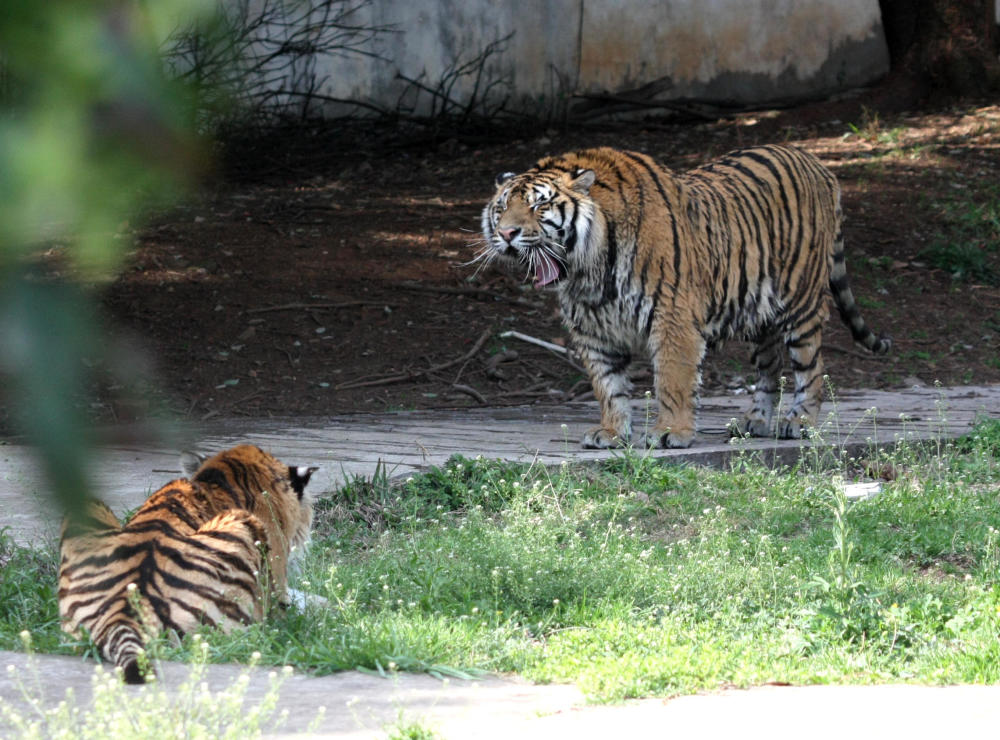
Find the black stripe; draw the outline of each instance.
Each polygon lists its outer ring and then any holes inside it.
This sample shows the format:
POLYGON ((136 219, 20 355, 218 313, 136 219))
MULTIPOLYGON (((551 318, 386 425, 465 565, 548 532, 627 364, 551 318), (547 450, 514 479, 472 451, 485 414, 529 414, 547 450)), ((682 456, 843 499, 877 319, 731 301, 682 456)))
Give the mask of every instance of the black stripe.
POLYGON ((845 274, 835 278, 831 278, 829 282, 830 287, 834 294, 838 296, 849 288, 849 281, 846 274, 845 274))
POLYGON ((240 461, 227 456, 222 461, 229 467, 238 491, 242 493, 245 501, 244 506, 247 510, 253 510, 256 504, 254 492, 255 484, 253 472, 249 467, 240 461))
POLYGON ((645 170, 654 183, 666 207, 667 214, 669 215, 671 224, 673 256, 674 278, 675 290, 674 297, 676 301, 676 287, 681 281, 681 269, 682 265, 676 218, 673 212, 672 203, 655 169, 643 158, 635 152, 623 152, 626 156, 645 170))
POLYGON ((194 480, 214 488, 220 489, 228 495, 232 501, 234 506, 241 509, 243 505, 229 481, 224 472, 216 467, 210 467, 204 469, 198 473, 194 480))
POLYGON ((797 373, 803 373, 815 368, 820 354, 817 350, 813 355, 812 359, 809 363, 804 365, 800 363, 793 358, 791 358, 791 365, 793 370, 797 373))
POLYGON ((807 339, 817 333, 823 327, 818 323, 805 332, 789 338, 786 342, 786 345, 790 347, 797 347, 804 346, 803 340, 807 339))
MULTIPOLYGON (((792 226, 793 216, 790 204, 782 182, 782 177, 771 157, 763 155, 758 151, 746 151, 743 156, 748 159, 762 165, 771 172, 775 181, 769 188, 774 191, 771 196, 781 205, 785 218, 783 222, 780 218, 776 224, 780 227, 785 225, 792 226)), ((790 239, 785 239, 784 230, 779 228, 778 239, 781 244, 790 243, 790 239)), ((766 152, 771 152, 769 147, 766 152)))
MULTIPOLYGON (((791 159, 789 151, 775 146, 770 150, 775 160, 782 163, 785 169, 786 179, 780 183, 781 190, 785 190, 789 185, 794 194, 797 207, 795 215, 790 224, 793 230, 792 240, 786 246, 792 250, 789 256, 795 260, 787 272, 788 279, 794 277, 802 260, 808 260, 811 250, 807 250, 803 243, 803 220, 802 215, 805 208, 799 186, 802 176, 801 171, 795 167, 795 162, 791 159)), ((800 280, 800 285, 804 281, 800 280)))
POLYGON ((608 245, 607 258, 601 299, 600 304, 608 303, 617 300, 618 296, 618 292, 616 280, 616 267, 618 251, 618 247, 615 222, 611 221, 608 225, 607 241, 608 245))
POLYGON ((651 326, 655 316, 660 298, 661 292, 662 291, 658 290, 652 295, 652 299, 647 318, 643 331, 645 336, 649 336, 651 332, 651 326))
POLYGON ((196 518, 185 503, 185 492, 178 492, 178 495, 169 495, 158 501, 152 500, 137 513, 136 518, 125 527, 124 531, 128 533, 140 531, 143 526, 154 521, 170 526, 168 522, 162 517, 162 513, 167 513, 193 530, 198 528, 203 521, 200 517, 196 518))

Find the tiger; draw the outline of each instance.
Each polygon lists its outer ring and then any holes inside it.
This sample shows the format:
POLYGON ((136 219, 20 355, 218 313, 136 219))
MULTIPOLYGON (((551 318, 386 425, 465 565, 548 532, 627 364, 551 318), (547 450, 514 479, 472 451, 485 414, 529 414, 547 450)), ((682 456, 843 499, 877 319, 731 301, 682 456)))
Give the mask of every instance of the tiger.
POLYGON ((66 516, 61 528, 58 602, 62 629, 79 638, 84 627, 105 660, 121 669, 126 683, 143 683, 146 679, 144 648, 150 636, 166 629, 182 636, 203 623, 229 631, 235 626, 262 620, 267 596, 281 604, 288 603, 287 577, 290 554, 309 539, 314 508, 304 489, 317 467, 290 467, 253 445, 241 445, 207 458, 193 453, 182 454, 182 468, 189 477, 173 480, 151 495, 124 526, 104 503, 90 499, 79 516, 66 516))
POLYGON ((815 156, 789 145, 763 145, 734 151, 696 168, 677 174, 642 153, 601 147, 544 157, 522 174, 508 172, 496 177, 496 191, 481 213, 482 246, 473 261, 527 271, 537 287, 552 286, 557 292, 561 315, 589 377, 601 412, 600 425, 586 431, 581 441, 583 448, 608 448, 637 442, 650 447, 685 448, 696 438, 696 406, 706 350, 736 336, 755 344, 751 360, 759 376, 749 410, 733 424, 733 434, 798 439, 815 427, 822 400, 824 369, 820 350, 823 326, 828 316, 827 286, 854 340, 875 355, 889 351, 892 338, 875 335, 862 318, 849 285, 845 262, 840 187, 834 175, 815 156), (632 440, 629 363, 643 352, 651 359, 657 411, 655 426, 632 440), (788 351, 796 385, 788 412, 775 421, 784 351, 788 351))

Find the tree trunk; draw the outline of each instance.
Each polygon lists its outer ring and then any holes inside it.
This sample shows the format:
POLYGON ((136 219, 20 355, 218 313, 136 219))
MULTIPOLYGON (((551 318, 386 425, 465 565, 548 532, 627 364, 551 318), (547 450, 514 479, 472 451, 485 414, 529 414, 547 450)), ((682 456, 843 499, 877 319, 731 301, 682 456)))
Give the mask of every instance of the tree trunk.
POLYGON ((936 91, 963 96, 983 95, 1000 90, 1000 67, 995 4, 998 0, 879 0, 893 71, 909 75, 936 91))

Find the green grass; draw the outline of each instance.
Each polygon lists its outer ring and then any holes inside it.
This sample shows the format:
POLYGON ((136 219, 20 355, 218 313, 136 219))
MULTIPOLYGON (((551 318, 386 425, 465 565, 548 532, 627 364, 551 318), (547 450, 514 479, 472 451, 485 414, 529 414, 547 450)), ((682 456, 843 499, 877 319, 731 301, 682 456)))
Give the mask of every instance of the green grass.
POLYGON ((38 551, 16 546, 7 535, 5 530, 0 530, 0 649, 13 650, 22 649, 22 640, 20 633, 26 628, 31 630, 35 648, 42 652, 57 652, 65 649, 64 640, 59 630, 59 620, 57 604, 57 553, 50 551, 38 551))
POLYGON ((386 728, 387 736, 387 740, 439 740, 440 736, 425 724, 419 721, 411 721, 401 716, 396 723, 386 728))
POLYGON ((958 280, 969 281, 980 281, 995 285, 1000 281, 997 246, 1000 242, 1000 189, 994 188, 983 190, 974 201, 970 198, 950 200, 937 204, 936 209, 940 215, 941 229, 928 248, 921 252, 921 257, 934 266, 949 272, 958 280))
MULTIPOLYGON (((574 681, 598 701, 764 683, 989 682, 1000 680, 1000 422, 988 422, 960 442, 871 454, 877 466, 889 465, 896 475, 875 498, 848 503, 840 489, 865 464, 833 455, 805 458, 795 467, 771 471, 745 453, 724 471, 663 464, 631 451, 599 467, 551 469, 457 458, 427 474, 394 485, 381 470, 372 480, 356 479, 319 507, 313 544, 303 564, 298 587, 329 599, 329 606, 277 612, 267 622, 227 636, 205 630, 210 660, 247 662, 259 650, 262 664, 291 665, 320 674, 354 667, 377 672, 422 671, 441 676, 472 676, 487 672, 515 672, 535 681, 574 681)), ((0 550, 9 561, 0 586, 0 647, 13 648, 17 632, 29 625, 39 649, 68 652, 85 650, 59 635, 52 586, 41 586, 38 570, 54 578, 53 555, 23 551, 7 544, 0 550)), ((183 656, 186 648, 159 648, 165 656, 183 656)))

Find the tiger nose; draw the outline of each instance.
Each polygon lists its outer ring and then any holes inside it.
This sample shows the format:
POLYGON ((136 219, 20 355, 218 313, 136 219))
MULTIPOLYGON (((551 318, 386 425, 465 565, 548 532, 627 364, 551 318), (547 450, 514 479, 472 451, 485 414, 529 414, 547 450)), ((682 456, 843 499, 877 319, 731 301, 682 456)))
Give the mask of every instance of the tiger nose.
POLYGON ((498 229, 497 232, 506 243, 510 244, 514 240, 521 231, 521 229, 517 227, 502 229, 498 229))

